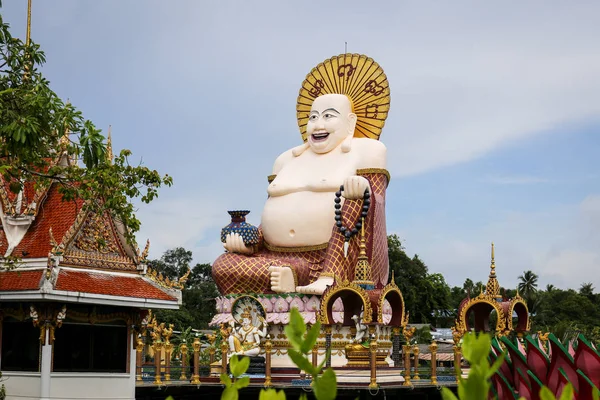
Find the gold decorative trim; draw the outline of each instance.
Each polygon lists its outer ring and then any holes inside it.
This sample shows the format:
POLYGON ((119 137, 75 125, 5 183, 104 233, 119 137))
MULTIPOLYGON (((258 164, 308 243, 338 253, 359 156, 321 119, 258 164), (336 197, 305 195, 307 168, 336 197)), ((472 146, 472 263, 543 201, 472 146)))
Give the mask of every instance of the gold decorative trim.
MULTIPOLYGON (((272 344, 274 349, 278 350, 290 348, 292 347, 288 340, 272 340, 272 344)), ((331 341, 331 348, 335 350, 344 350, 346 345, 350 343, 347 341, 331 341)), ((384 349, 390 349, 393 347, 393 343, 390 341, 384 341, 378 340, 379 348, 383 350, 384 349)), ((326 349, 326 344, 324 340, 322 341, 318 341, 315 346, 319 349, 326 349)))
POLYGON ((133 317, 131 313, 123 312, 112 313, 106 314, 97 314, 95 307, 89 312, 83 312, 70 310, 68 318, 74 321, 85 322, 89 322, 90 324, 101 323, 116 321, 123 321, 127 324, 129 324, 133 321, 133 317))
POLYGON ((264 241, 264 245, 269 251, 287 253, 292 253, 305 252, 322 250, 328 247, 329 243, 326 243, 312 246, 292 247, 285 247, 275 246, 271 245, 264 241))
MULTIPOLYGON (((231 314, 234 320, 237 317, 234 315, 235 309, 236 311, 236 306, 240 300, 248 298, 253 300, 251 301, 254 302, 256 306, 260 307, 260 310, 257 309, 256 311, 259 312, 260 316, 265 319, 267 314, 263 304, 261 303, 259 299, 251 295, 243 295, 241 296, 236 298, 231 305, 231 314)), ((235 322, 241 323, 241 321, 237 321, 235 322)))
POLYGON ((9 200, 7 190, 6 192, 4 185, 4 181, 0 186, 0 201, 2 202, 4 214, 7 215, 12 215, 15 213, 14 206, 9 200))
POLYGON ((327 272, 324 272, 320 274, 320 277, 328 277, 335 278, 335 274, 327 272))
POLYGON ((388 80, 383 70, 377 62, 365 55, 346 53, 325 60, 312 69, 307 75, 300 88, 296 108, 298 124, 303 141, 307 141, 306 129, 312 104, 317 97, 327 94, 339 94, 346 95, 350 100, 353 112, 357 118, 354 137, 364 137, 378 140, 388 114, 390 106, 390 92, 388 80))
MULTIPOLYGON (((351 291, 358 295, 363 300, 363 323, 367 324, 372 322, 372 309, 369 295, 363 288, 356 284, 347 280, 340 283, 337 280, 333 285, 328 287, 321 298, 321 307, 319 317, 320 322, 327 325, 333 323, 329 321, 328 308, 329 303, 332 297, 344 291, 351 291)), ((331 307, 333 307, 332 303, 331 307)))
POLYGON ((278 175, 274 174, 271 174, 273 175, 268 175, 267 180, 268 178, 268 183, 270 184, 276 177, 278 175))
POLYGON ((165 278, 162 273, 148 267, 146 277, 148 278, 160 286, 169 289, 178 289, 182 290, 184 288, 184 284, 188 279, 191 272, 191 268, 181 277, 176 280, 172 281, 167 277, 165 278))
POLYGON ((357 169, 357 175, 374 174, 382 174, 386 176, 388 183, 388 185, 391 180, 391 176, 388 170, 383 168, 365 168, 361 169, 357 169))
POLYGON ((522 304, 525 308, 527 314, 526 316, 527 318, 526 331, 530 331, 530 326, 531 320, 529 315, 529 311, 526 302, 517 292, 516 296, 510 302, 509 309, 507 315, 507 330, 514 331, 512 316, 514 312, 514 308, 517 303, 522 304))
MULTIPOLYGON (((392 278, 390 283, 384 287, 380 295, 378 306, 378 312, 377 319, 379 323, 383 324, 383 309, 385 298, 389 293, 393 292, 397 292, 400 296, 402 307, 402 312, 400 322, 404 321, 405 309, 405 304, 402 293, 399 288, 395 283, 393 272, 392 273, 392 278)), ((396 310, 392 310, 392 315, 396 310)))
POLYGON ((87 216, 88 212, 85 208, 86 208, 86 203, 84 203, 79 211, 77 216, 74 222, 71 226, 65 233, 60 243, 66 248, 74 238, 78 232, 81 227, 87 216))
POLYGON ((36 190, 32 199, 27 206, 27 208, 23 214, 37 216, 40 206, 47 195, 52 185, 52 183, 46 184, 36 190), (30 208, 34 204, 36 205, 35 209, 30 208))
POLYGON ((109 255, 97 253, 91 253, 78 250, 68 250, 65 254, 60 265, 82 267, 80 266, 108 269, 112 269, 130 271, 136 270, 136 265, 130 258, 118 255, 109 255))
POLYGON ((502 308, 493 296, 483 293, 474 298, 469 299, 462 307, 459 313, 458 319, 456 322, 456 330, 465 334, 468 331, 467 326, 467 314, 470 308, 474 305, 480 303, 490 304, 497 312, 496 333, 498 334, 502 334, 506 327, 506 320, 504 312, 502 308))

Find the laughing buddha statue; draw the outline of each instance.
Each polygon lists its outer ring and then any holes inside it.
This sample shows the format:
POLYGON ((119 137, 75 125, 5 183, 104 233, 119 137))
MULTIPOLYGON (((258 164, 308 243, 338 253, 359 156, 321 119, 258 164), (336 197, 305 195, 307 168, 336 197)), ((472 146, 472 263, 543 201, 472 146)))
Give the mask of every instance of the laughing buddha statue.
POLYGON ((298 122, 304 143, 281 154, 275 161, 272 174, 269 178, 268 195, 262 214, 258 244, 249 244, 237 233, 227 233, 224 242, 225 252, 213 262, 212 271, 216 283, 222 295, 238 293, 287 293, 294 292, 320 295, 334 282, 334 278, 353 280, 359 247, 358 231, 364 226, 368 256, 370 260, 373 282, 386 284, 388 279, 387 236, 385 222, 385 191, 390 178, 386 169, 386 148, 378 139, 389 109, 390 97, 387 78, 378 64, 366 56, 354 54, 344 54, 324 61, 308 74, 300 90, 297 105, 298 122))

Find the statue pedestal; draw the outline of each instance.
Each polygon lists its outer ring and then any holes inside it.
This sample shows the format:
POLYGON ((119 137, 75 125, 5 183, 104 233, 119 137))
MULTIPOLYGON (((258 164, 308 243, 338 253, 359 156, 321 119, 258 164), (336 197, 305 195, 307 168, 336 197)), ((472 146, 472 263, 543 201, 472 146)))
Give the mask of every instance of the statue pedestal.
MULTIPOLYGON (((284 294, 280 295, 258 295, 254 297, 263 305, 266 312, 266 320, 268 324, 267 332, 271 339, 272 345, 272 368, 296 368, 287 354, 290 346, 284 329, 289 322, 289 313, 292 308, 297 308, 303 317, 306 324, 311 325, 318 321, 321 303, 320 296, 292 294, 284 294)), ((333 308, 333 319, 335 323, 331 325, 331 366, 335 368, 347 366, 348 362, 344 348, 355 338, 356 330, 354 325, 343 325, 344 313, 342 301, 335 301, 333 308)), ((394 364, 389 357, 392 350, 392 327, 383 325, 379 330, 378 343, 378 360, 378 365, 389 367, 394 364), (385 364, 380 362, 380 357, 385 360, 385 364)), ((232 314, 232 305, 237 298, 244 295, 232 295, 216 298, 217 313, 209 325, 218 328, 220 324, 229 324, 233 319, 232 314)), ((322 325, 321 333, 317 342, 319 363, 324 359, 326 352, 326 340, 325 329, 322 325)), ((388 302, 384 303, 383 316, 384 323, 388 323, 391 319, 391 308, 388 302)), ((264 356, 264 348, 259 355, 264 356)))
MULTIPOLYGON (((367 346, 366 348, 359 344, 348 344, 345 348, 345 353, 348 363, 344 366, 354 368, 370 368, 371 353, 369 348, 367 346)), ((386 360, 389 355, 389 350, 378 350, 376 354, 376 363, 377 367, 388 367, 391 365, 386 360)))

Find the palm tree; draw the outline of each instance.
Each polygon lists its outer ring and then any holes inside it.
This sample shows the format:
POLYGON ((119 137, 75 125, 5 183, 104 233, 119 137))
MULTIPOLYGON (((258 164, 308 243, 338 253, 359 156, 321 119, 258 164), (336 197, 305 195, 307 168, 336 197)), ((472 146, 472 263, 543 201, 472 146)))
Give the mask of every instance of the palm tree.
POLYGON ((518 285, 518 288, 520 292, 526 299, 537 292, 537 287, 538 275, 533 272, 534 271, 529 270, 524 272, 524 274, 519 276, 518 278, 520 281, 518 285))
POLYGON ((553 284, 547 284, 546 288, 546 292, 550 293, 550 292, 554 291, 555 287, 553 284))
POLYGON ((594 295, 594 287, 592 283, 590 282, 586 282, 588 283, 584 283, 580 286, 579 293, 579 294, 589 298, 592 298, 594 295))
POLYGON ((464 283, 463 286, 463 290, 470 296, 474 295, 476 296, 478 294, 474 293, 475 285, 473 281, 469 278, 467 278, 464 283))

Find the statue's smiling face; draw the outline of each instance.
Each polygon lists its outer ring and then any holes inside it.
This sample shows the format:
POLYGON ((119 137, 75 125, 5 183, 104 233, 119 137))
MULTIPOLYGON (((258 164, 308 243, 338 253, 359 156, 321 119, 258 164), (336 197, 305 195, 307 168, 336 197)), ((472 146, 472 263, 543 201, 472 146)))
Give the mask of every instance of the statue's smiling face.
POLYGON ((338 94, 328 94, 316 98, 313 102, 307 125, 308 144, 315 153, 326 153, 332 150, 342 143, 345 138, 354 133, 356 121, 356 116, 352 111, 350 102, 347 96, 338 94))

